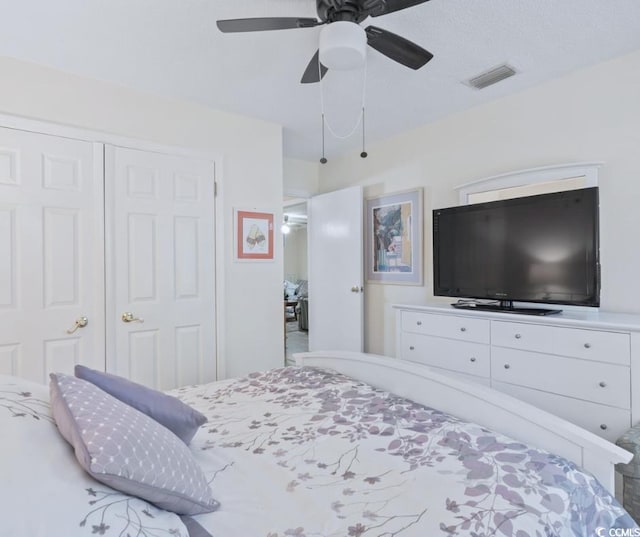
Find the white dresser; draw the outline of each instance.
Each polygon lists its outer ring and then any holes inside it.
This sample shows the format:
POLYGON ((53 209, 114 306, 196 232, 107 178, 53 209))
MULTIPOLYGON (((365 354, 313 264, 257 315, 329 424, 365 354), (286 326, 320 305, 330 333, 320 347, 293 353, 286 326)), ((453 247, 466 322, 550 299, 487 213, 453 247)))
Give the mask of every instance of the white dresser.
POLYGON ((429 365, 443 372, 478 382, 510 394, 566 419, 613 442, 632 425, 640 421, 640 315, 594 312, 567 312, 543 317, 514 314, 455 309, 448 305, 413 306, 409 305, 394 305, 396 312, 396 357, 429 365), (633 386, 638 390, 634 399, 633 386))

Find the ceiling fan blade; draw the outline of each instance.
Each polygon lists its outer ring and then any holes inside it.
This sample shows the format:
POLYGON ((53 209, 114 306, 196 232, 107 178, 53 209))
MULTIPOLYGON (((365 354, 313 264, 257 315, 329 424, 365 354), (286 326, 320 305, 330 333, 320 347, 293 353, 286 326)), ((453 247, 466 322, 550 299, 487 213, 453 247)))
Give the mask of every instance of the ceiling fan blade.
POLYGON ((319 82, 324 76, 329 69, 323 65, 319 61, 319 51, 316 52, 309 63, 302 77, 301 82, 303 84, 319 82), (318 66, 320 67, 320 72, 318 67, 318 66))
POLYGON ((385 0, 386 8, 381 10, 377 10, 370 12, 371 16, 375 17, 398 11, 421 4, 426 2, 429 0, 385 0))
POLYGON ((249 32, 304 28, 317 26, 325 23, 312 18, 276 17, 270 17, 268 18, 258 18, 238 19, 220 20, 216 23, 219 29, 224 33, 249 32))
POLYGON ((377 27, 370 26, 365 29, 369 46, 393 60, 412 69, 416 70, 420 68, 434 57, 431 53, 414 43, 402 37, 377 27))

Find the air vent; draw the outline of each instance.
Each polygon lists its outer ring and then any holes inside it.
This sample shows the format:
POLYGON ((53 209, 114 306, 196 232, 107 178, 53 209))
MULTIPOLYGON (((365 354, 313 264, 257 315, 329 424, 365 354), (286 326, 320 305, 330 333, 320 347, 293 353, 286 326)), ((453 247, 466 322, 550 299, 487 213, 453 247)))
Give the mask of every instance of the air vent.
POLYGON ((466 84, 476 89, 483 89, 510 77, 516 74, 516 70, 507 64, 503 65, 481 74, 467 81, 466 84))

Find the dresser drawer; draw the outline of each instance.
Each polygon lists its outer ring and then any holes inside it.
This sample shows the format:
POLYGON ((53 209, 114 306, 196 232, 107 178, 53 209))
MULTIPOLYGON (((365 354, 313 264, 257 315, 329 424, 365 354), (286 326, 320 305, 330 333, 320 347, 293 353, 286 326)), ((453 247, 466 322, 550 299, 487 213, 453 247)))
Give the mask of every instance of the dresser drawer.
POLYGON ((608 440, 614 443, 631 425, 631 416, 629 411, 606 406, 527 388, 499 382, 493 382, 492 387, 497 390, 501 391, 556 415, 608 440))
POLYGON ((429 314, 418 312, 402 311, 401 326, 403 332, 408 332, 435 336, 473 342, 489 344, 490 339, 490 325, 488 320, 460 316, 429 314))
POLYGON ((492 321, 491 326, 491 345, 545 353, 626 365, 630 365, 630 335, 621 333, 550 326, 512 322, 492 321))
POLYGON ((584 360, 497 347, 493 347, 491 359, 492 380, 500 382, 505 382, 526 387, 626 409, 630 409, 630 368, 625 366, 606 364, 584 360))
POLYGON ((421 363, 430 366, 446 369, 480 377, 489 378, 490 374, 490 350, 488 345, 412 333, 402 333, 401 340, 400 359, 421 363))

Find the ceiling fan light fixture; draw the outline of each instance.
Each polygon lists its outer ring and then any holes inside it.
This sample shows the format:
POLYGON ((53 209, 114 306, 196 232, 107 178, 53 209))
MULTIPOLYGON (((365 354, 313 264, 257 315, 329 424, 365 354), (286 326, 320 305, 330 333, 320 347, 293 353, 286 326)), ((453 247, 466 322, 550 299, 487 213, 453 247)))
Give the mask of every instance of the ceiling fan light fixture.
POLYGON ((281 227, 281 232, 286 235, 290 233, 291 229, 291 228, 288 222, 289 221, 289 217, 285 214, 283 217, 283 223, 281 227))
POLYGON ((348 70, 355 69, 364 65, 366 58, 367 37, 364 29, 359 25, 353 22, 343 21, 337 21, 323 27, 320 34, 319 55, 320 63, 329 69, 342 70, 348 70))

